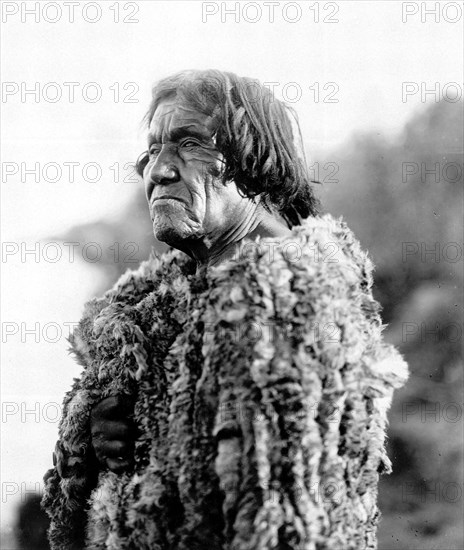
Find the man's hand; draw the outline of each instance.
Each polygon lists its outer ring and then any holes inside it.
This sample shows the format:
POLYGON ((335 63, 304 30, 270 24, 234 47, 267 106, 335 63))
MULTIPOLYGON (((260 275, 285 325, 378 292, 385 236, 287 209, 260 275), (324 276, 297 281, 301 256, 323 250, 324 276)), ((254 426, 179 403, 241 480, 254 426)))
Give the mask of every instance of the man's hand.
POLYGON ((103 400, 94 407, 91 414, 91 427, 92 443, 97 459, 102 467, 108 468, 115 473, 121 473, 131 468, 133 464, 134 444, 136 432, 132 419, 133 407, 126 397, 120 396, 111 396, 103 400))

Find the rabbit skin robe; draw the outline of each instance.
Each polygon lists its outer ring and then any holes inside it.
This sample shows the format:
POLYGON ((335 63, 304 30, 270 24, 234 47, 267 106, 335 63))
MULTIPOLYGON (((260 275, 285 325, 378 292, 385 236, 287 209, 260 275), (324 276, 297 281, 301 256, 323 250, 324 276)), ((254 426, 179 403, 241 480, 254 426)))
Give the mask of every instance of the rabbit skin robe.
POLYGON ((385 448, 386 417, 393 391, 407 380, 407 366, 397 351, 383 341, 379 306, 372 296, 372 263, 344 223, 327 215, 308 219, 292 230, 292 236, 282 241, 245 241, 236 257, 216 267, 196 269, 195 262, 177 250, 144 262, 137 271, 127 272, 104 297, 87 303, 82 320, 71 339, 73 353, 84 369, 65 398, 56 451, 62 475, 55 469, 47 481, 43 503, 51 518, 50 539, 53 550, 89 549, 134 550, 350 550, 376 548, 378 473, 391 471, 385 448), (97 468, 91 447, 90 411, 102 398, 121 393, 135 403, 134 417, 138 430, 134 469, 121 475, 97 468))

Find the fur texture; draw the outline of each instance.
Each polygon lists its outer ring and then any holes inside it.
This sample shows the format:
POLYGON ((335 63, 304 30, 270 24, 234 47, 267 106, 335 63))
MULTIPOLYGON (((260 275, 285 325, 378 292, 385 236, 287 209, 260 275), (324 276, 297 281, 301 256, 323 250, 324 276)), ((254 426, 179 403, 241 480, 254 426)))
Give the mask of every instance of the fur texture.
POLYGON ((395 349, 383 342, 379 307, 372 295, 372 264, 344 223, 327 216, 306 220, 292 231, 292 237, 279 244, 266 241, 245 244, 239 256, 221 266, 196 272, 194 262, 176 250, 146 262, 135 272, 129 272, 102 299, 89 302, 72 340, 72 349, 85 370, 66 396, 57 452, 60 469, 49 477, 43 502, 51 518, 50 538, 53 549, 170 550, 372 549, 376 547, 378 473, 391 471, 384 447, 387 411, 394 390, 407 380, 407 366, 395 349), (106 470, 97 475, 90 442, 89 416, 92 406, 103 398, 119 392, 135 400, 135 417, 140 431, 134 471, 118 476, 106 470))

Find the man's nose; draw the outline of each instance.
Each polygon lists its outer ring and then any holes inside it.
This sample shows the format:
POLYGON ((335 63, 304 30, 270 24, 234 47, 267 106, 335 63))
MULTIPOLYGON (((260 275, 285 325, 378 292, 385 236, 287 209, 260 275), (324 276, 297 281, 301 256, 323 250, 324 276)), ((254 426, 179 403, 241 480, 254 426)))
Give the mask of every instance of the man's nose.
POLYGON ((150 198, 155 186, 162 185, 167 185, 178 182, 180 179, 179 171, 175 161, 175 156, 169 147, 163 146, 163 147, 155 161, 148 170, 147 179, 147 197, 150 198))

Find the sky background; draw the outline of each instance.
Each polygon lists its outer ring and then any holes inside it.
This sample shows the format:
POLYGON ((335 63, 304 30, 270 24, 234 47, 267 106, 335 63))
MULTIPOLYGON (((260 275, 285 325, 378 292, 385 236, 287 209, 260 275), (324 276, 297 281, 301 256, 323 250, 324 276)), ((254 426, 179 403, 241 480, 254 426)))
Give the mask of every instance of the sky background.
MULTIPOLYGON (((289 100, 298 113, 310 163, 351 142, 357 133, 373 132, 393 140, 412 116, 425 108, 419 93, 402 101, 402 82, 412 82, 442 91, 447 83, 458 82, 462 94, 462 23, 450 23, 455 13, 451 7, 439 13, 439 22, 429 15, 423 23, 419 12, 402 21, 403 2, 389 1, 298 2, 300 17, 289 7, 286 16, 296 20, 293 24, 284 20, 283 1, 275 9, 274 22, 269 21, 268 10, 261 2, 262 17, 254 23, 245 20, 256 17, 253 8, 221 21, 221 10, 233 8, 234 2, 163 1, 119 2, 119 23, 115 22, 115 2, 100 2, 101 18, 93 24, 84 20, 81 2, 76 8, 74 23, 70 22, 64 5, 61 18, 52 24, 45 19, 56 17, 52 10, 21 20, 21 9, 33 7, 34 2, 3 2, 19 13, 2 14, 2 172, 1 195, 2 244, 2 467, 2 530, 9 529, 15 507, 26 490, 38 488, 43 474, 51 465, 51 455, 57 435, 59 406, 73 379, 81 371, 68 355, 66 338, 70 326, 78 321, 85 301, 93 296, 100 274, 78 253, 72 259, 69 247, 46 246, 73 226, 103 218, 115 220, 135 194, 142 192, 141 183, 121 181, 131 174, 122 168, 144 150, 144 133, 140 123, 149 102, 151 85, 158 79, 178 70, 215 68, 275 83, 276 98, 289 100), (26 169, 57 162, 63 174, 55 183, 53 168, 36 182, 32 175, 21 174, 21 162, 26 169), (94 172, 82 172, 86 163, 98 163, 102 175, 92 183, 94 172), (34 87, 38 83, 39 97, 21 95, 21 89, 34 87), (43 91, 53 97, 57 88, 63 95, 58 102, 45 101, 43 91), (67 82, 76 82, 74 103, 69 101, 67 82), (77 163, 73 183, 63 163, 77 163), (39 322, 38 342, 23 330, 32 328, 39 322), (101 100, 90 102, 96 88, 85 84, 93 82, 102 93, 101 100), (325 103, 322 99, 334 90, 337 103, 325 103), (309 7, 319 5, 319 23, 309 7), (25 248, 38 250, 38 254, 20 255, 25 248), (299 100, 292 103, 295 89, 302 91, 299 100), (205 4, 214 14, 204 19, 205 4), (315 101, 314 87, 320 88, 319 101, 315 101), (63 256, 54 262, 55 251, 59 250, 63 256), (338 19, 337 23, 322 22, 324 18, 338 19), (139 22, 123 23, 124 16, 139 22), (17 167, 18 174, 8 174, 17 167)), ((88 19, 96 13, 88 9, 88 19)))

